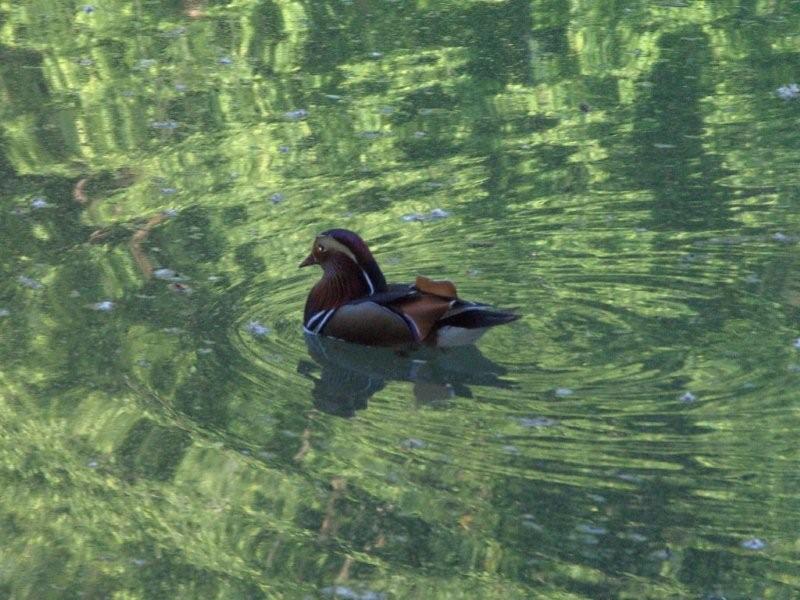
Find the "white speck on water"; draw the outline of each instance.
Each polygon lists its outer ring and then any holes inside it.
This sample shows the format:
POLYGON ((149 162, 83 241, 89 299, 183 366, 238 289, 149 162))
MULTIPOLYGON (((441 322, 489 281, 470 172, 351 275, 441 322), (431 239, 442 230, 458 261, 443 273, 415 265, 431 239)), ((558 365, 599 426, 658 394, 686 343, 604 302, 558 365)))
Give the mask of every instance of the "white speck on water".
POLYGON ((626 535, 627 539, 631 540, 632 541, 641 543, 645 542, 649 539, 647 537, 639 533, 635 532, 631 532, 626 535))
POLYGON ((793 345, 794 348, 800 350, 800 338, 798 338, 794 340, 793 345))
POLYGON ((369 58, 374 59, 380 59, 384 56, 382 52, 373 51, 368 54, 369 58))
POLYGON ((225 56, 218 58, 218 63, 225 66, 230 65, 234 62, 233 61, 230 57, 226 56, 225 56))
POLYGON ((142 59, 138 61, 138 62, 135 68, 141 70, 145 70, 150 68, 156 65, 157 61, 154 59, 142 59))
POLYGON ((690 391, 687 391, 679 397, 682 402, 689 403, 696 401, 697 399, 696 395, 694 394, 690 391))
POLYGON ((773 240, 780 243, 792 243, 795 241, 793 237, 787 235, 781 232, 776 232, 772 237, 773 240))
POLYGON ((421 439, 415 438, 408 438, 400 443, 401 448, 408 450, 415 449, 421 449, 426 447, 427 443, 421 439))
POLYGON ((5 308, 0 308, 0 318, 3 318, 8 316, 11 314, 9 310, 5 308))
POLYGON ((576 526, 576 530, 582 533, 593 535, 604 535, 608 533, 607 529, 601 526, 594 525, 589 523, 590 524, 580 524, 576 526))
POLYGON ((320 591, 324 596, 326 596, 348 600, 385 600, 385 594, 368 590, 360 592, 348 587, 340 585, 322 588, 320 591))
POLYGON ((654 552, 650 555, 654 558, 658 560, 665 561, 669 560, 672 556, 671 550, 667 549, 663 549, 654 552))
POLYGON ((80 291, 76 290, 71 290, 68 295, 71 298, 77 298, 81 296, 81 295, 80 291))
POLYGON ((180 83, 175 83, 174 85, 174 89, 179 92, 183 92, 187 91, 188 87, 186 84, 180 83))
POLYGON ((505 445, 501 447, 503 451, 509 454, 517 455, 520 454, 520 449, 517 447, 513 445, 505 445))
POLYGON ((155 121, 151 122, 151 126, 153 129, 168 130, 173 130, 179 127, 177 122, 173 120, 166 120, 162 121, 155 121))
POLYGON ((289 111, 284 113, 284 118, 291 121, 296 121, 304 119, 308 117, 309 113, 306 109, 297 109, 289 111))
POLYGON ((760 283, 760 279, 757 275, 753 274, 748 275, 744 278, 745 283, 751 284, 755 284, 760 283))
POLYGON ((98 467, 99 463, 97 460, 93 459, 87 462, 87 465, 88 467, 93 469, 98 467))
POLYGON ((44 287, 42 283, 30 277, 23 275, 17 276, 17 281, 22 285, 30 289, 40 289, 44 287))
POLYGON ((163 187, 159 190, 162 195, 173 195, 178 192, 176 188, 168 187, 163 187))
POLYGON ((48 207, 51 205, 44 198, 40 197, 35 197, 31 202, 31 208, 35 210, 43 209, 48 207))
POLYGON ((765 541, 759 538, 752 538, 742 542, 741 545, 744 548, 750 550, 756 550, 756 551, 764 549, 767 545, 765 541))
POLYGON ((78 61, 78 65, 86 67, 91 66, 95 63, 94 62, 93 60, 89 58, 83 58, 78 61))
POLYGON ((169 208, 171 209, 165 209, 161 214, 168 218, 174 218, 178 216, 178 210, 173 208, 169 208))
POLYGON ((182 329, 178 327, 165 327, 167 328, 162 328, 162 331, 169 334, 177 335, 183 333, 183 329, 182 329))
POLYGON ((342 98, 342 96, 334 94, 324 94, 324 97, 331 100, 339 102, 342 98))
POLYGON ((549 427, 554 426, 558 424, 557 420, 546 417, 524 417, 517 420, 521 426, 530 428, 549 427))
POLYGON ((562 398, 570 396, 574 394, 574 390, 564 387, 560 387, 555 389, 554 393, 557 397, 561 397, 562 398))
POLYGON ((790 83, 781 86, 777 88, 776 93, 778 97, 784 100, 789 100, 796 99, 800 94, 800 86, 796 83, 790 83))
POLYGON ((143 559, 135 558, 131 560, 131 563, 138 567, 141 567, 147 564, 148 561, 147 561, 143 559))
POLYGON ((271 194, 269 198, 270 201, 274 204, 278 204, 284 201, 285 199, 285 194, 284 194, 280 192, 276 192, 272 194, 271 194))
POLYGON ((109 300, 105 300, 94 303, 87 305, 90 309, 101 312, 111 312, 114 308, 114 303, 109 300))
POLYGON ((246 331, 255 337, 263 337, 269 334, 270 332, 269 328, 258 321, 252 320, 247 323, 245 327, 246 331))
POLYGON ((382 136, 382 132, 377 130, 368 130, 359 133, 359 137, 366 139, 376 139, 382 136))
POLYGON ((418 130, 419 131, 415 131, 413 135, 414 135, 415 138, 422 138, 427 136, 428 135, 427 132, 418 130))
POLYGON ((403 221, 410 222, 422 222, 446 218, 450 216, 451 213, 441 208, 434 208, 428 213, 413 213, 402 216, 403 221))
POLYGON ((173 282, 186 281, 187 278, 175 271, 171 269, 167 268, 160 268, 153 271, 153 276, 158 279, 173 282))
POLYGON ((197 354, 205 355, 209 354, 213 352, 213 348, 203 347, 197 350, 197 354))
POLYGON ((654 147, 658 149, 671 149, 676 148, 676 145, 672 144, 660 143, 654 143, 653 146, 654 147))

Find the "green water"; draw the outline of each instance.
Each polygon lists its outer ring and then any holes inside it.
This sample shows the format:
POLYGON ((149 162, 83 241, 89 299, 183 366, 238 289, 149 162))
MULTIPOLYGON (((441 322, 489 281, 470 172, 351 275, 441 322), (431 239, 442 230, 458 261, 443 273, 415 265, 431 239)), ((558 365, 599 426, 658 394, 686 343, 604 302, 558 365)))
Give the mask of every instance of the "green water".
POLYGON ((787 86, 800 80, 800 2, 471 0, 129 1, 0 0, 0 598, 109 598, 602 599, 787 599, 800 598, 800 324, 800 101, 787 86), (521 311, 522 320, 490 332, 476 348, 403 356, 303 336, 300 322, 305 295, 319 273, 297 268, 317 233, 332 226, 354 229, 369 242, 390 281, 408 281, 418 274, 455 280, 462 296, 521 311))

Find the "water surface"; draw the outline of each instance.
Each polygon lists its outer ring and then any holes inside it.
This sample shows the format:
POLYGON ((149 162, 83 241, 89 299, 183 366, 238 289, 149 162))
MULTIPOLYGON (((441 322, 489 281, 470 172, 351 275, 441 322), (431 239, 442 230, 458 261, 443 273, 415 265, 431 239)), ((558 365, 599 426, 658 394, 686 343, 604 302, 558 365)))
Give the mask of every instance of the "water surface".
POLYGON ((0 0, 0 524, 0 596, 15 598, 667 598, 788 599, 800 596, 799 314, 800 157, 800 5, 796 2, 620 2, 340 0, 207 2, 0 0), (450 277, 463 297, 517 309, 524 318, 488 334, 476 348, 402 355, 302 335, 302 303, 317 274, 296 268, 317 233, 332 226, 355 229, 369 242, 390 281, 450 277))

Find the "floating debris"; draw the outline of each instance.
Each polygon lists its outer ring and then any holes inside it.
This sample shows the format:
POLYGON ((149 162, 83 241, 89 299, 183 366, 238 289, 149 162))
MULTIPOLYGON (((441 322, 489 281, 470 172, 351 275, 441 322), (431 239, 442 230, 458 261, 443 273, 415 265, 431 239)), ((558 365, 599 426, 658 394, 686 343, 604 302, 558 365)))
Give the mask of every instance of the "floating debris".
POLYGON ((608 533, 608 531, 606 528, 589 523, 587 524, 580 524, 576 526, 576 530, 582 533, 593 535, 604 535, 608 533))
POLYGON ((402 219, 407 222, 422 222, 446 218, 450 216, 451 213, 440 208, 436 208, 427 213, 414 213, 402 216, 402 219))
POLYGON ((554 393, 557 397, 561 397, 562 398, 570 396, 574 394, 574 390, 564 387, 560 387, 555 389, 554 393))
POLYGON ((270 201, 274 204, 278 204, 284 201, 285 200, 285 196, 283 193, 279 192, 274 192, 276 193, 271 194, 269 198, 270 201))
POLYGON ((557 420, 546 417, 525 417, 517 419, 517 421, 521 426, 529 428, 551 427, 558 424, 557 420))
POLYGON ((655 551, 650 555, 657 560, 666 561, 672 559, 672 552, 667 548, 661 550, 655 551))
POLYGON ((744 548, 750 550, 756 550, 756 551, 764 549, 767 545, 765 541, 759 538, 752 538, 742 542, 741 545, 744 548))
POLYGON ((778 97, 784 100, 792 100, 797 98, 800 94, 800 86, 796 83, 789 83, 781 86, 777 88, 776 93, 778 97))
POLYGON ((385 600, 386 595, 382 593, 367 590, 362 592, 359 592, 351 588, 340 585, 322 588, 320 591, 325 596, 347 600, 385 600))
POLYGON ((695 402, 697 399, 696 395, 694 394, 690 391, 686 391, 685 393, 681 395, 679 399, 684 403, 688 403, 695 402))
POLYGON ((109 300, 101 301, 87 305, 87 307, 93 310, 101 312, 111 312, 114 308, 114 302, 109 300))
POLYGON ((6 317, 10 315, 11 314, 9 310, 5 308, 0 308, 0 318, 6 317))
POLYGON ((168 285, 170 290, 176 293, 189 295, 193 293, 193 289, 189 286, 185 284, 177 282, 175 282, 168 285))
POLYGON ((44 287, 42 283, 32 278, 28 277, 24 275, 17 276, 17 281, 22 285, 30 289, 40 289, 44 287))
POLYGON ((416 438, 409 438, 400 442, 400 447, 406 450, 419 449, 425 448, 428 444, 426 442, 420 439, 416 438))
POLYGON ((296 109, 289 111, 285 112, 283 116, 288 120, 293 121, 303 120, 308 117, 309 113, 306 109, 296 109))
POLYGON ((796 239, 781 232, 777 232, 771 237, 774 241, 782 243, 793 243, 796 239))
POLYGON ((47 208, 51 205, 44 198, 40 197, 35 197, 31 202, 31 209, 36 210, 47 208))
POLYGON ((178 128, 178 123, 173 120, 166 120, 162 121, 155 121, 151 122, 151 126, 153 129, 168 130, 173 130, 178 128))
POLYGON ((153 276, 158 279, 175 282, 185 281, 189 279, 188 278, 171 269, 167 268, 160 268, 153 271, 153 276))
POLYGON ((252 320, 245 325, 246 331, 255 337, 263 337, 269 334, 270 332, 269 328, 258 321, 252 320))

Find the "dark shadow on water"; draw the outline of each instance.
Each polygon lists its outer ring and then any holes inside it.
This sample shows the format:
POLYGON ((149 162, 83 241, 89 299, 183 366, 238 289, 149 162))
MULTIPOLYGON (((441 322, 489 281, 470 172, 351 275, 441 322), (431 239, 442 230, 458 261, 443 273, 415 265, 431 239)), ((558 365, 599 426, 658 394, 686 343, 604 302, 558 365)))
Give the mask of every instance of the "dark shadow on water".
POLYGON ((390 380, 412 382, 414 398, 420 403, 442 402, 452 397, 473 397, 469 386, 476 385, 499 388, 513 388, 513 382, 502 379, 507 370, 485 357, 476 346, 467 346, 445 350, 422 349, 411 352, 399 352, 391 349, 366 347, 320 336, 306 335, 304 339, 313 362, 301 359, 296 371, 314 381, 313 395, 315 407, 327 413, 350 418, 359 410, 367 408, 369 398, 385 387, 390 380))

